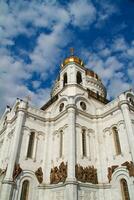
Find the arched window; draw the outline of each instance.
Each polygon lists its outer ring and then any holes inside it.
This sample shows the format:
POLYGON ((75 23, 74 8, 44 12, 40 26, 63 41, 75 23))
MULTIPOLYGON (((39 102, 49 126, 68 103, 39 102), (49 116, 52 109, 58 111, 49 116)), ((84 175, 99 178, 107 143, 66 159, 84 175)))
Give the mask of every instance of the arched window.
POLYGON ((59 157, 61 158, 63 154, 63 131, 61 129, 60 134, 60 146, 59 157))
POLYGON ((65 73, 63 77, 63 86, 65 86, 66 85, 68 80, 67 79, 67 73, 65 73))
POLYGON ((76 79, 77 79, 77 83, 80 84, 82 83, 82 77, 80 72, 77 72, 76 79))
POLYGON ((27 153, 27 157, 30 158, 32 158, 33 154, 34 143, 35 139, 35 132, 31 132, 29 139, 28 149, 27 153))
POLYGON ((29 181, 27 180, 25 180, 22 185, 21 194, 20 200, 28 200, 29 188, 29 181))
POLYGON ((122 154, 121 153, 121 148, 119 139, 119 135, 118 132, 117 127, 113 127, 112 129, 114 140, 115 147, 116 155, 122 154))
POLYGON ((130 200, 130 198, 128 188, 127 181, 125 179, 121 179, 120 182, 121 188, 122 200, 130 200))
POLYGON ((84 129, 82 129, 82 153, 83 157, 86 156, 86 130, 84 129))

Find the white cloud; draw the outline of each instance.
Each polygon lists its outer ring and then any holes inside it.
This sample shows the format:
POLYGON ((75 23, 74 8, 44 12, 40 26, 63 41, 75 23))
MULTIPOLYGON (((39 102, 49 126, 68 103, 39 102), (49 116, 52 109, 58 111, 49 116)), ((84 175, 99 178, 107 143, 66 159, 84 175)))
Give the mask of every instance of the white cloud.
POLYGON ((99 0, 97 1, 99 6, 99 11, 97 13, 98 17, 97 15, 97 20, 96 27, 99 28, 114 14, 116 13, 116 14, 118 13, 119 15, 119 10, 113 2, 112 1, 112 5, 108 0, 99 0))
POLYGON ((82 27, 88 26, 94 22, 96 18, 96 9, 92 3, 91 1, 83 0, 84 1, 79 0, 77 1, 72 2, 74 3, 70 3, 69 7, 70 15, 71 13, 72 23, 73 25, 78 26, 84 28, 82 27))

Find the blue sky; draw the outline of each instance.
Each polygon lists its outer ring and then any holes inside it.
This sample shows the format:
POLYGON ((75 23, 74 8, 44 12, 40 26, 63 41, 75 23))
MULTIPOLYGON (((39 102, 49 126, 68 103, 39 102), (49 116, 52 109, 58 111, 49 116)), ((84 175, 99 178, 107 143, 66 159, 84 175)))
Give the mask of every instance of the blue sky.
POLYGON ((72 47, 75 49, 75 54, 83 59, 87 67, 95 71, 102 79, 104 84, 107 88, 109 100, 110 99, 114 98, 127 89, 134 88, 134 11, 134 0, 118 0, 114 1, 110 0, 80 0, 74 1, 38 0, 7 0, 1 0, 0 3, 0 113, 3 112, 7 104, 12 105, 17 97, 23 98, 28 95, 30 95, 32 100, 32 104, 39 107, 45 103, 48 100, 51 88, 60 70, 60 64, 69 54, 69 48, 72 47))

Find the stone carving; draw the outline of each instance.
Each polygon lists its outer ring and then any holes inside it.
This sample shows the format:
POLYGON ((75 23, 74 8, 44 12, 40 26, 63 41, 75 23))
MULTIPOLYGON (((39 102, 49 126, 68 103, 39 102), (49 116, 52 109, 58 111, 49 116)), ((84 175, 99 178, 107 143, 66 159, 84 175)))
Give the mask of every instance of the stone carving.
POLYGON ((131 160, 130 162, 127 161, 123 163, 122 166, 126 166, 126 167, 129 172, 129 176, 131 176, 129 177, 134 176, 134 164, 131 160))
POLYGON ((59 167, 60 168, 56 167, 55 166, 52 170, 51 168, 50 179, 50 183, 52 184, 56 184, 60 182, 65 182, 65 181, 67 177, 67 164, 64 164, 64 162, 62 162, 59 167))
POLYGON ((42 168, 40 166, 37 170, 36 172, 35 170, 35 174, 39 183, 41 184, 43 181, 43 175, 42 168))
POLYGON ((77 180, 83 182, 87 182, 95 184, 98 184, 97 171, 98 170, 94 168, 94 166, 83 167, 77 164, 76 163, 75 170, 77 180))
POLYGON ((15 180, 22 171, 21 166, 20 168, 20 164, 15 164, 14 170, 13 173, 13 182, 15 180))
POLYGON ((108 175, 107 176, 110 184, 111 178, 112 180, 112 175, 115 170, 118 166, 119 165, 113 165, 115 166, 108 167, 108 175))

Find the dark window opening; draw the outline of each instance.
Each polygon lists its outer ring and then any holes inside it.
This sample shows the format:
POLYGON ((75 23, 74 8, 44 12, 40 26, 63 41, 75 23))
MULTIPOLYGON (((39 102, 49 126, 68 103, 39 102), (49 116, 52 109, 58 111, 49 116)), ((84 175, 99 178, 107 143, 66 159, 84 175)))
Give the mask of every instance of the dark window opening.
POLYGON ((120 182, 121 186, 122 200, 130 200, 128 187, 127 182, 125 179, 121 179, 120 182))
POLYGON ((20 200, 28 200, 29 186, 29 181, 27 180, 26 179, 23 183, 22 187, 20 200))
POLYGON ((65 73, 63 77, 63 85, 64 87, 67 83, 67 73, 65 73))
POLYGON ((86 130, 84 128, 82 131, 82 153, 85 158, 86 155, 86 130))
POLYGON ((77 72, 77 78, 76 76, 77 80, 77 83, 80 84, 82 83, 82 77, 80 72, 77 72))
POLYGON ((34 145, 35 133, 33 132, 31 132, 31 134, 29 138, 29 142, 28 147, 27 156, 28 158, 32 158, 34 145))
POLYGON ((117 155, 121 154, 121 148, 120 144, 118 131, 116 127, 113 127, 112 131, 113 130, 114 143, 115 145, 116 155, 117 155))

